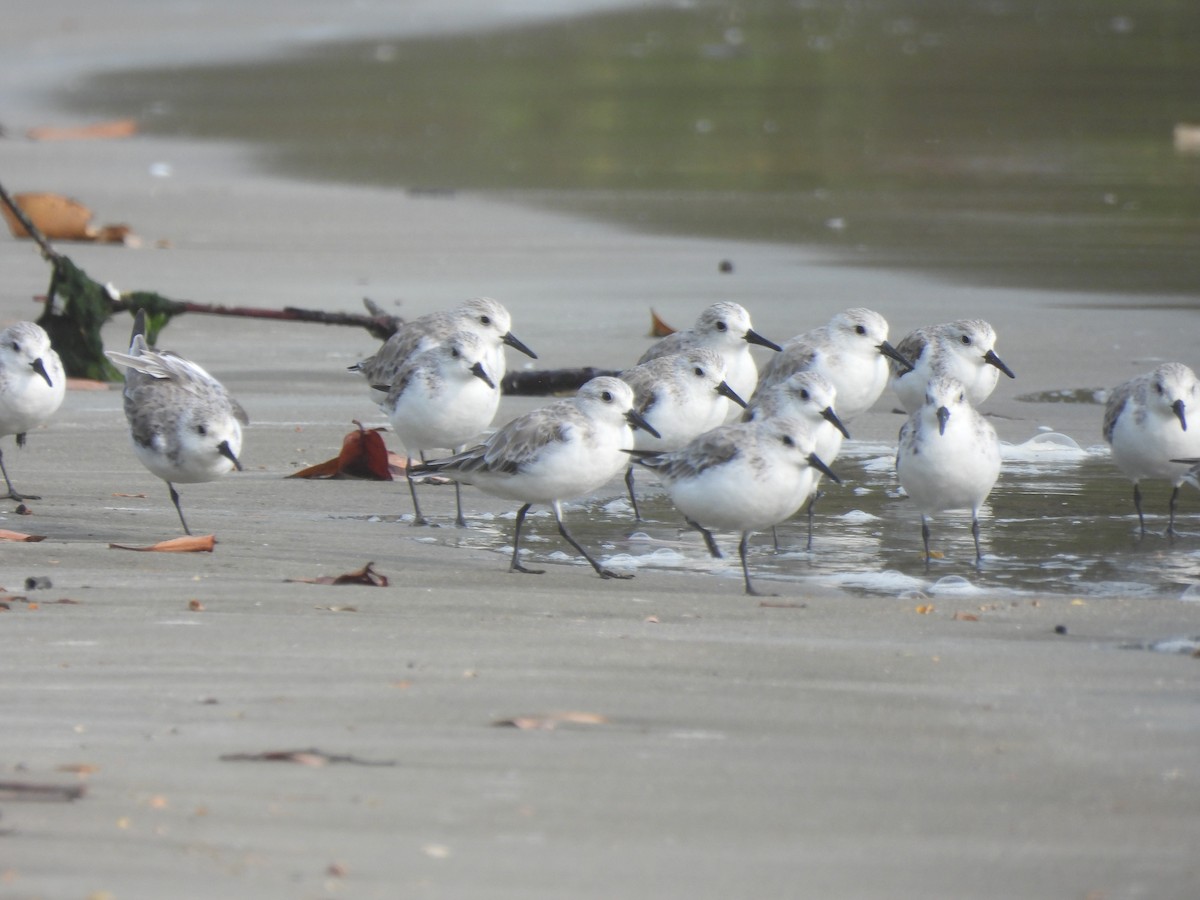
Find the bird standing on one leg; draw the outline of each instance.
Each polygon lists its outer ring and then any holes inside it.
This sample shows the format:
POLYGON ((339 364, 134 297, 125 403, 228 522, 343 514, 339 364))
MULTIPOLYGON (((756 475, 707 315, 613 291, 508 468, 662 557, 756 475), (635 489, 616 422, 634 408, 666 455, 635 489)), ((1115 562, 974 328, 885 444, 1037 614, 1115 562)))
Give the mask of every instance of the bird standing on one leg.
POLYGON ((175 484, 213 481, 232 469, 241 470, 242 425, 249 424, 245 411, 210 374, 201 367, 169 351, 150 350, 146 344, 144 312, 137 311, 128 354, 107 350, 106 357, 125 369, 124 407, 135 453, 148 470, 166 482, 185 533, 191 534, 183 513, 175 484))

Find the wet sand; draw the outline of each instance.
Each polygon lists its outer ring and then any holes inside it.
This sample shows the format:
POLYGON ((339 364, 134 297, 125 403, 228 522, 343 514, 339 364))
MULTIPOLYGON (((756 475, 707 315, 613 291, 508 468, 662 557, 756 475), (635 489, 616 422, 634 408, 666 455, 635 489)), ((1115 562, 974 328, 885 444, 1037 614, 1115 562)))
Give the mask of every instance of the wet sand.
MULTIPOLYGON (((43 495, 26 518, 5 507, 0 526, 45 535, 43 543, 5 545, 2 585, 28 598, 1 615, 5 695, 0 755, 4 782, 87 786, 78 801, 31 803, 0 791, 0 883, 4 897, 506 897, 1189 898, 1200 875, 1193 842, 1200 805, 1194 658, 1128 648, 1161 638, 1200 634, 1200 606, 1175 600, 950 596, 919 612, 916 601, 760 583, 782 594, 767 606, 741 594, 740 576, 640 570, 634 582, 603 581, 569 561, 536 578, 507 574, 504 554, 458 547, 394 519, 409 508, 403 485, 283 480, 287 472, 333 455, 352 418, 381 422, 358 381, 342 371, 375 345, 357 330, 188 316, 169 325, 161 344, 204 363, 250 411, 242 475, 180 489, 192 526, 219 538, 214 554, 131 554, 108 543, 147 544, 179 533, 166 491, 131 455, 117 390, 70 393, 60 413, 19 452, 5 439, 6 463, 18 488, 43 495), (351 570, 370 560, 392 581, 388 588, 316 586, 284 581, 351 570), (322 765, 224 760, 228 755, 311 748, 351 760, 322 765), (496 722, 562 712, 588 714, 551 730, 506 728, 496 722), (32 576, 49 577, 52 588, 22 591, 32 576)), ((847 266, 807 249, 640 235, 470 195, 434 196, 289 183, 257 172, 240 149, 164 141, 34 144, 19 138, 25 127, 51 120, 24 92, 4 111, 0 171, 9 190, 60 190, 170 249, 62 246, 93 278, 203 302, 357 310, 364 294, 412 316, 482 292, 501 298, 542 365, 625 365, 640 352, 649 304, 678 324, 717 298, 745 302, 763 334, 787 337, 850 305, 871 305, 887 315, 895 332, 972 312, 993 321, 1020 383, 1003 383, 990 405, 1002 437, 1018 443, 1047 425, 1087 445, 1099 443, 1097 406, 1018 403, 1018 393, 1113 384, 1161 359, 1192 358, 1194 314, 1169 307, 1132 310, 1123 298, 974 288, 847 266)), ((0 316, 34 319, 49 271, 30 244, 0 239, 0 316)), ((56 49, 77 47, 88 12, 71 32, 19 17, 13 34, 31 38, 3 64, 35 72, 56 49)), ((894 440, 890 397, 856 424, 856 439, 894 440)), ((511 506, 468 491, 469 510, 502 515, 511 506)), ((429 513, 447 518, 454 495, 429 489, 429 513)), ((119 317, 105 331, 108 347, 124 346, 130 321, 119 317)), ((500 420, 540 402, 506 397, 500 420)))

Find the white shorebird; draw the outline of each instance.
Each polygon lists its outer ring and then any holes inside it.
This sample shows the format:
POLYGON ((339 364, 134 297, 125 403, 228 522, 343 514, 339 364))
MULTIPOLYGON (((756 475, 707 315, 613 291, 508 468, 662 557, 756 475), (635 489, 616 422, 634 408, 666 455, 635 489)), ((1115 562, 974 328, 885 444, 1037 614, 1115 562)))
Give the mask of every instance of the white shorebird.
MULTIPOLYGON (((17 447, 25 444, 27 432, 46 422, 61 405, 64 398, 66 380, 59 356, 52 348, 48 335, 40 326, 23 320, 0 331, 0 436, 15 435, 17 447)), ((35 495, 22 495, 16 491, 4 466, 3 455, 0 450, 0 469, 7 487, 7 497, 14 500, 41 499, 35 495)))
POLYGON ((658 357, 676 354, 687 349, 702 347, 717 351, 724 357, 726 364, 725 380, 740 397, 747 398, 753 393, 758 382, 758 369, 749 348, 753 343, 779 352, 780 347, 753 330, 749 313, 741 305, 731 302, 717 302, 703 311, 692 328, 679 331, 660 339, 643 353, 637 364, 645 363, 658 357))
MULTIPOLYGON (((746 403, 726 382, 726 363, 720 353, 707 348, 693 348, 680 353, 656 358, 627 370, 618 376, 634 390, 634 407, 658 431, 658 438, 641 428, 633 432, 635 450, 667 451, 680 448, 698 435, 724 422, 731 402, 742 408, 746 403)), ((641 520, 634 487, 633 465, 631 461, 626 471, 625 481, 636 520, 641 520)))
POLYGON ((390 385, 405 362, 416 354, 444 341, 457 331, 473 331, 483 340, 488 354, 484 366, 498 386, 506 371, 504 347, 508 345, 536 360, 536 354, 511 333, 511 315, 504 306, 492 298, 478 297, 466 301, 451 309, 428 314, 404 323, 374 355, 349 368, 360 373, 370 385, 390 385))
MULTIPOLYGON (((813 441, 815 455, 828 465, 832 465, 839 455, 844 437, 849 439, 849 433, 835 411, 836 389, 825 377, 815 371, 796 372, 785 380, 774 384, 759 392, 743 414, 743 420, 784 417, 795 420, 813 441)), ((806 506, 808 525, 807 549, 812 550, 814 506, 821 493, 818 488, 822 475, 818 470, 815 474, 812 496, 806 506)))
POLYGON ((894 360, 890 360, 890 384, 907 412, 912 413, 924 403, 926 385, 933 375, 945 375, 959 381, 965 388, 968 402, 977 407, 992 394, 1001 371, 1010 378, 1015 378, 1014 374, 995 352, 996 333, 989 323, 980 319, 965 319, 947 323, 919 328, 907 335, 895 348, 912 366, 910 370, 894 360))
POLYGON ((185 533, 191 534, 183 514, 175 484, 213 481, 233 469, 242 470, 239 456, 242 440, 242 426, 249 423, 245 412, 217 380, 197 364, 168 351, 151 351, 146 344, 144 312, 137 311, 128 354, 107 350, 106 357, 125 369, 124 406, 135 454, 149 471, 166 482, 185 533))
POLYGON ((912 367, 888 341, 888 323, 879 313, 863 308, 853 308, 838 313, 825 325, 795 337, 785 343, 782 352, 772 358, 764 368, 759 383, 760 392, 800 371, 816 371, 835 386, 837 399, 837 412, 842 421, 849 422, 870 408, 878 400, 888 382, 888 358, 895 360, 907 367, 912 367))
POLYGON ((1145 479, 1165 479, 1173 484, 1169 507, 1167 535, 1173 537, 1176 507, 1181 484, 1190 476, 1187 464, 1176 461, 1200 456, 1200 428, 1189 427, 1189 418, 1200 419, 1200 387, 1195 374, 1188 366, 1178 363, 1165 363, 1149 373, 1138 376, 1116 387, 1107 401, 1103 427, 1104 438, 1111 445, 1114 462, 1133 483, 1135 503, 1141 534, 1146 532, 1139 483, 1145 479))
POLYGON ((573 538, 563 523, 561 501, 586 495, 602 486, 627 465, 633 442, 630 425, 656 433, 633 407, 633 391, 623 380, 604 375, 585 383, 575 396, 532 411, 512 420, 480 445, 453 456, 414 466, 412 475, 439 474, 465 484, 471 484, 492 495, 522 502, 516 516, 510 571, 538 574, 545 570, 528 569, 519 562, 521 529, 527 512, 535 501, 551 504, 560 535, 585 558, 602 578, 633 576, 604 568, 573 538))
POLYGON ((711 555, 721 558, 721 553, 709 528, 727 529, 741 532, 739 552, 747 594, 756 595, 748 570, 747 547, 751 532, 774 526, 795 514, 810 496, 817 471, 838 479, 813 452, 814 443, 802 424, 789 418, 766 418, 724 425, 700 435, 680 450, 657 454, 639 454, 636 461, 656 471, 690 526, 701 532, 711 555))
POLYGON ((921 511, 922 533, 927 568, 930 561, 928 514, 957 509, 970 509, 977 566, 981 561, 978 514, 998 478, 1001 464, 999 445, 994 428, 968 403, 962 383, 944 376, 936 376, 928 383, 924 405, 910 415, 900 432, 896 468, 901 485, 921 511))
MULTIPOLYGON (((474 439, 492 422, 500 402, 500 390, 487 369, 488 347, 474 332, 460 331, 448 336, 445 341, 414 355, 399 369, 390 385, 377 385, 377 390, 386 390, 386 399, 379 405, 388 415, 392 427, 408 454, 406 474, 414 509, 414 525, 429 525, 418 503, 415 483, 409 472, 417 455, 424 459, 425 452, 439 447, 457 451, 474 439)), ((465 526, 459 487, 456 481, 456 525, 465 526)))

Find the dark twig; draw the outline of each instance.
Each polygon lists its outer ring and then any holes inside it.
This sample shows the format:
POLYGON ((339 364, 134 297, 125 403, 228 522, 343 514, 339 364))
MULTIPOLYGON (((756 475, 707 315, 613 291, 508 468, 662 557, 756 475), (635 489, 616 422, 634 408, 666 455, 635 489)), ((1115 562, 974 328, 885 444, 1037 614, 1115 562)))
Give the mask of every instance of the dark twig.
POLYGON ((13 801, 19 800, 30 801, 73 801, 82 797, 86 792, 86 788, 81 785, 71 785, 67 786, 7 781, 0 781, 0 800, 13 801))

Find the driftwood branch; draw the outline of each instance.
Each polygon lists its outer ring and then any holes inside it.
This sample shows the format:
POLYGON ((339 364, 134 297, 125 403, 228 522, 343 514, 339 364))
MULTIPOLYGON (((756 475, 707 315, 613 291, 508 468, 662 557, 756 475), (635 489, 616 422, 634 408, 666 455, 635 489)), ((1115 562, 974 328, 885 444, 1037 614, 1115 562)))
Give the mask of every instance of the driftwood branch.
MULTIPOLYGON (((402 326, 403 319, 389 314, 365 297, 366 315, 289 307, 273 309, 202 303, 168 298, 151 291, 114 292, 89 277, 66 256, 58 252, 1 184, 0 199, 31 236, 53 269, 46 310, 38 321, 48 332, 70 376, 119 381, 120 375, 104 357, 99 330, 114 312, 145 310, 151 322, 147 337, 151 339, 175 315, 186 313, 361 327, 384 342, 402 326), (61 300, 61 310, 55 308, 55 298, 61 300)), ((614 371, 587 367, 567 369, 509 372, 501 382, 501 391, 508 395, 541 396, 573 392, 593 377, 618 374, 614 371)))
POLYGON ((599 369, 594 367, 528 371, 520 370, 508 372, 501 381, 501 390, 503 394, 525 396, 541 396, 573 392, 593 378, 601 376, 615 376, 620 374, 616 371, 599 369))
MULTIPOLYGON (((368 315, 305 309, 294 307, 275 309, 209 304, 183 300, 169 300, 161 297, 154 305, 159 312, 164 309, 172 315, 187 313, 265 319, 363 327, 373 336, 381 340, 387 340, 398 328, 403 321, 397 317, 385 314, 368 315)), ((111 302, 112 312, 127 311, 134 312, 146 306, 138 292, 121 295, 111 302)))

